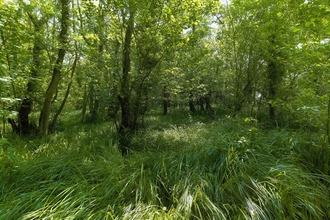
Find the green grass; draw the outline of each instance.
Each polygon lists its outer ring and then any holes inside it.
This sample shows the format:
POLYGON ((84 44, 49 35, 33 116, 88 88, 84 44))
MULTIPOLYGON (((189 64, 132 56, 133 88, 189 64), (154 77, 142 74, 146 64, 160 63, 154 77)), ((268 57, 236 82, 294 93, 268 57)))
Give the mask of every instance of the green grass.
POLYGON ((123 158, 116 144, 115 127, 109 122, 101 122, 94 124, 76 124, 76 119, 61 122, 61 130, 49 136, 37 139, 30 138, 20 139, 14 136, 8 136, 11 147, 6 142, 1 142, 2 149, 1 153, 0 210, 0 219, 12 220, 23 219, 187 219, 330 219, 330 182, 329 173, 323 173, 324 164, 330 161, 323 161, 322 152, 323 141, 319 134, 306 134, 301 131, 293 131, 285 129, 265 130, 253 120, 227 117, 215 120, 211 120, 201 115, 193 116, 177 114, 165 116, 153 115, 146 118, 146 126, 132 136, 132 152, 123 158))

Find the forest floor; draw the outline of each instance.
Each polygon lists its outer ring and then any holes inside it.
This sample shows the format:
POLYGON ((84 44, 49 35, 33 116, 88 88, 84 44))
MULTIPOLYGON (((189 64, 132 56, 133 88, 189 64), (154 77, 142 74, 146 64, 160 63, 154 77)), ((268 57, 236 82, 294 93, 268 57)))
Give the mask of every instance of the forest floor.
POLYGON ((29 219, 201 219, 330 219, 330 190, 329 161, 325 159, 325 151, 329 151, 329 146, 325 146, 325 137, 321 133, 287 128, 267 128, 253 119, 225 116, 218 119, 212 119, 204 115, 192 115, 182 112, 165 116, 155 113, 145 117, 145 126, 130 138, 132 151, 124 158, 118 149, 114 123, 107 121, 92 123, 78 123, 80 115, 76 113, 67 114, 64 120, 60 121, 56 133, 40 138, 19 138, 13 134, 0 141, 0 219, 8 220, 29 219))

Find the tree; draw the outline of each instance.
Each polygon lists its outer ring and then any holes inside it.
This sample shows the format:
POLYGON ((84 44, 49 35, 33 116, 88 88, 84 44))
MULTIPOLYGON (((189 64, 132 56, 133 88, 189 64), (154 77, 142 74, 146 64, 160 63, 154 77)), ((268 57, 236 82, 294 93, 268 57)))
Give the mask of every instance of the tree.
POLYGON ((36 14, 36 12, 27 10, 26 12, 32 24, 33 28, 33 33, 34 37, 33 41, 32 58, 32 63, 30 71, 30 76, 27 84, 25 97, 23 99, 20 107, 18 113, 18 123, 16 132, 25 135, 31 133, 35 133, 37 129, 35 125, 29 121, 29 115, 31 112, 35 98, 35 94, 37 91, 38 84, 36 79, 40 76, 39 72, 41 67, 42 45, 42 31, 45 25, 49 18, 47 14, 43 15, 39 18, 36 14))
POLYGON ((292 72, 291 66, 295 61, 294 54, 301 39, 301 35, 295 31, 297 25, 300 22, 298 14, 302 12, 301 6, 303 2, 293 2, 281 1, 273 2, 265 0, 261 1, 233 1, 226 9, 226 15, 223 21, 223 28, 219 34, 221 52, 225 61, 223 68, 228 75, 224 77, 228 80, 229 75, 233 75, 234 82, 227 85, 230 85, 227 93, 233 94, 233 100, 230 105, 237 112, 244 108, 242 107, 250 105, 251 115, 257 101, 261 104, 268 104, 268 120, 274 125, 278 119, 276 109, 280 107, 280 103, 293 97, 290 88, 294 79, 295 71, 292 72), (262 98, 268 102, 261 102, 262 98))
MULTIPOLYGON (((131 116, 130 89, 129 75, 131 70, 131 47, 132 39, 134 28, 134 23, 135 11, 133 8, 129 8, 127 23, 123 45, 123 53, 122 74, 120 86, 120 93, 118 97, 121 107, 121 123, 119 129, 119 134, 123 139, 128 138, 124 136, 126 136, 127 132, 133 131, 136 125, 135 125, 133 120, 131 116)), ((126 148, 126 145, 121 147, 126 148)))
POLYGON ((122 33, 125 33, 122 42, 122 73, 119 79, 120 85, 118 100, 121 106, 121 121, 119 127, 119 134, 123 141, 122 143, 124 151, 128 144, 129 135, 136 130, 138 123, 138 118, 144 114, 148 97, 153 88, 151 82, 156 82, 155 79, 159 81, 161 75, 155 75, 153 71, 160 67, 164 60, 170 59, 171 54, 175 53, 174 48, 185 41, 182 37, 182 32, 191 22, 203 18, 201 17, 211 10, 204 11, 203 7, 206 6, 210 7, 214 2, 210 3, 205 1, 190 1, 172 2, 157 0, 151 1, 139 1, 139 3, 133 1, 125 2, 123 7, 119 12, 122 17, 122 33), (187 10, 189 4, 191 9, 187 10), (195 20, 190 18, 196 16, 195 20))
MULTIPOLYGON (((49 132, 50 107, 56 100, 59 88, 63 63, 66 65, 71 62, 69 57, 65 59, 66 52, 69 47, 68 41, 70 25, 70 1, 58 3, 60 10, 55 10, 55 5, 51 2, 44 1, 40 2, 32 1, 27 2, 23 1, 16 1, 12 2, 6 2, 2 8, 5 27, 1 32, 1 37, 5 47, 5 55, 0 57, 6 59, 5 66, 16 74, 15 80, 12 80, 13 95, 22 101, 16 107, 18 114, 18 121, 11 117, 8 120, 12 126, 14 132, 24 135, 32 133, 36 133, 45 134, 49 132), (31 111, 38 112, 41 104, 42 106, 39 123, 39 128, 30 116, 31 111), (48 80, 52 81, 51 82, 46 93, 44 102, 41 103, 43 90, 48 80), (52 79, 50 80, 48 74, 42 74, 52 69, 52 79), (57 39, 56 34, 58 27, 58 21, 61 29, 57 39), (14 51, 13 48, 19 48, 19 50, 14 51), (55 48, 62 47, 57 51, 55 48), (60 15, 56 12, 60 11, 60 15), (58 14, 61 18, 58 19, 58 14), (10 9, 11 13, 8 13, 10 9)), ((54 116, 51 124, 54 125, 58 116, 63 108, 71 87, 70 82, 67 91, 61 106, 54 116)))
POLYGON ((60 22, 61 27, 59 35, 59 45, 57 57, 53 70, 52 77, 51 81, 48 87, 45 95, 45 99, 43 105, 40 115, 39 122, 39 133, 42 135, 48 133, 50 116, 50 107, 56 93, 57 88, 59 84, 61 78, 61 74, 63 63, 67 48, 68 40, 69 27, 70 15, 70 9, 69 0, 60 0, 61 13, 61 17, 60 22))
POLYGON ((35 130, 35 126, 29 122, 29 115, 31 111, 35 94, 37 77, 40 65, 40 57, 41 45, 39 35, 44 24, 45 20, 41 18, 39 19, 33 15, 33 11, 26 12, 26 5, 22 2, 13 2, 8 4, 2 3, 1 8, 1 13, 2 17, 1 22, 3 27, 0 31, 3 52, 0 59, 3 60, 2 67, 7 71, 2 71, 8 73, 3 77, 9 77, 11 84, 12 92, 8 93, 8 97, 12 96, 16 100, 20 100, 20 102, 15 102, 18 109, 18 123, 11 116, 8 120, 11 125, 12 125, 13 131, 19 134, 27 134, 31 132, 31 130, 35 130), (32 25, 32 33, 26 26, 32 25), (30 43, 34 49, 29 50, 30 43), (32 62, 29 61, 29 57, 32 57, 32 62), (35 37, 30 37, 31 35, 35 37))

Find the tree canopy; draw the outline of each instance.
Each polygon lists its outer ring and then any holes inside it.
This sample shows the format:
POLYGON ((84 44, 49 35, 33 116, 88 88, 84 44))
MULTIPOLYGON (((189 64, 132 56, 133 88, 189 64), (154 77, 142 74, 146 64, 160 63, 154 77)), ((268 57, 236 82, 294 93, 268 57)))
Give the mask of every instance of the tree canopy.
POLYGON ((329 92, 326 85, 329 80, 329 4, 325 1, 274 1, 264 0, 243 1, 233 0, 222 4, 218 1, 197 0, 191 1, 169 1, 165 0, 137 1, 130 0, 96 1, 26 1, 17 0, 13 1, 1 1, 0 20, 1 100, 2 104, 1 113, 4 123, 8 120, 15 132, 21 134, 37 133, 41 135, 52 132, 63 109, 82 110, 82 121, 107 118, 116 124, 119 133, 125 139, 142 124, 145 113, 157 106, 167 115, 170 109, 180 108, 194 112, 201 110, 213 116, 218 111, 227 111, 231 114, 249 116, 273 125, 320 126, 327 131, 329 92))

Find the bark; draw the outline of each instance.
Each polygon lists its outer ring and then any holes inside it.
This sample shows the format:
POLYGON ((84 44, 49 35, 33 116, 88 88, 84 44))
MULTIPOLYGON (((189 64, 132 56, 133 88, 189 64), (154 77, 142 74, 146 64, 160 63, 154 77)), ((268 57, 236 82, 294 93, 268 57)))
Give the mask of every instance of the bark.
POLYGON ((87 87, 85 84, 84 91, 83 100, 82 113, 82 117, 81 122, 84 122, 87 108, 87 102, 88 102, 87 100, 88 96, 87 91, 87 87))
POLYGON ((198 103, 200 107, 200 109, 202 112, 206 112, 205 111, 204 103, 205 104, 204 96, 201 96, 199 99, 198 103))
POLYGON ((190 91, 189 96, 189 110, 193 113, 197 112, 196 111, 196 110, 193 100, 193 95, 192 91, 190 91))
POLYGON ((164 86, 163 91, 163 114, 166 115, 168 114, 168 109, 170 106, 170 102, 169 97, 170 95, 168 91, 167 90, 166 86, 164 86))
POLYGON ((93 107, 94 107, 91 112, 91 120, 93 121, 97 120, 98 116, 100 103, 100 100, 97 96, 94 101, 94 103, 93 107))
POLYGON ((61 23, 61 29, 59 37, 59 43, 61 48, 58 51, 58 53, 54 68, 53 67, 53 72, 51 81, 48 87, 45 95, 45 99, 43 105, 40 115, 39 122, 39 133, 42 135, 47 134, 49 129, 49 120, 51 104, 54 97, 56 93, 61 77, 61 73, 63 62, 66 52, 65 46, 66 46, 68 38, 68 34, 69 20, 70 19, 69 12, 69 0, 61 0, 62 17, 60 21, 61 23))
POLYGON ((97 82, 95 81, 91 81, 89 87, 89 111, 91 118, 92 121, 96 120, 98 117, 99 108, 100 100, 100 96, 97 86, 98 88, 97 82))
POLYGON ((75 58, 71 72, 71 78, 69 83, 63 100, 60 107, 54 116, 54 117, 49 127, 49 130, 52 130, 54 128, 57 121, 58 117, 62 111, 65 105, 68 98, 73 81, 73 77, 76 69, 77 63, 79 58, 77 54, 76 54, 75 58))
POLYGON ((274 126, 276 123, 276 108, 274 104, 271 102, 273 102, 277 99, 278 87, 281 80, 284 74, 283 67, 278 57, 281 57, 281 54, 275 49, 276 47, 276 39, 275 35, 271 35, 270 40, 270 47, 271 45, 270 54, 271 56, 269 57, 267 69, 268 75, 268 99, 271 101, 269 105, 269 117, 270 121, 274 126))
POLYGON ((42 52, 42 48, 40 44, 41 40, 39 36, 41 30, 46 21, 44 18, 39 19, 35 18, 32 14, 28 13, 28 17, 29 16, 34 26, 34 31, 35 37, 34 35, 32 62, 33 64, 31 68, 31 72, 29 82, 28 80, 25 96, 18 111, 18 119, 17 126, 15 121, 10 122, 15 133, 22 135, 32 134, 37 132, 36 124, 29 122, 29 115, 32 109, 34 101, 33 96, 36 91, 37 86, 38 87, 36 78, 39 76, 39 69, 41 64, 40 57, 42 52))
POLYGON ((19 110, 18 119, 18 129, 17 133, 24 135, 31 133, 34 126, 31 125, 29 121, 29 115, 31 111, 33 102, 31 98, 29 97, 24 99, 23 100, 21 106, 19 110))
POLYGON ((214 112, 213 111, 211 104, 211 92, 210 92, 206 94, 204 98, 206 105, 206 111, 210 112, 214 112))
POLYGON ((131 13, 128 22, 126 30, 124 43, 123 48, 123 65, 121 82, 120 89, 120 94, 118 98, 121 108, 121 122, 119 128, 120 148, 121 146, 122 154, 124 155, 128 153, 129 145, 130 134, 133 130, 134 125, 132 123, 131 113, 131 109, 129 85, 129 74, 131 66, 131 59, 130 55, 132 36, 133 36, 134 20, 134 13, 131 13))
MULTIPOLYGON (((276 92, 276 86, 277 82, 276 77, 276 66, 274 62, 272 60, 268 65, 268 88, 269 98, 272 102, 273 101, 276 99, 277 90, 276 92)), ((269 115, 271 123, 275 123, 276 121, 276 113, 275 106, 271 103, 269 103, 269 115)))

